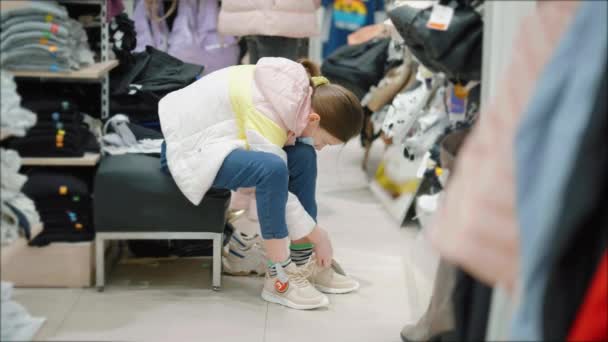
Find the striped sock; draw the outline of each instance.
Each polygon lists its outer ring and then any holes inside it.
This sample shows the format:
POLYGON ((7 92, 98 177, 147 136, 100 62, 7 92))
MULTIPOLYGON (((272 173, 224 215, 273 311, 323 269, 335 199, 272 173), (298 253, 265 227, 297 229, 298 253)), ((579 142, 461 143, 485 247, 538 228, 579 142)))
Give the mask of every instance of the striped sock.
POLYGON ((291 265, 291 258, 288 258, 288 259, 280 263, 273 263, 273 262, 269 260, 268 263, 267 267, 269 276, 272 277, 276 277, 277 275, 277 270, 276 265, 280 264, 282 267, 283 268, 287 267, 290 263, 291 265))
POLYGON ((290 246, 291 258, 297 266, 301 266, 307 263, 311 256, 313 251, 313 247, 314 247, 312 243, 303 243, 299 244, 291 244, 290 246))

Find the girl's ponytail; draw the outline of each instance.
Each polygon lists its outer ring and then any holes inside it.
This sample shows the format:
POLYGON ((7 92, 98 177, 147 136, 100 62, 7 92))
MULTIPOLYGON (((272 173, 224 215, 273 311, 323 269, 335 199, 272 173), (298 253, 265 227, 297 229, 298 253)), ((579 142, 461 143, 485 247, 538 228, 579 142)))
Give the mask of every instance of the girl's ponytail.
POLYGON ((313 110, 321 117, 320 126, 333 136, 343 142, 347 141, 361 132, 363 121, 363 111, 359 99, 351 92, 342 86, 335 84, 331 84, 325 77, 321 76, 320 68, 317 64, 308 59, 301 59, 297 61, 305 68, 310 80, 310 85, 313 89, 311 97, 311 105, 313 110))
POLYGON ((320 69, 318 65, 314 62, 308 59, 304 58, 297 61, 301 64, 302 64, 310 78, 310 77, 319 76, 321 75, 320 69))

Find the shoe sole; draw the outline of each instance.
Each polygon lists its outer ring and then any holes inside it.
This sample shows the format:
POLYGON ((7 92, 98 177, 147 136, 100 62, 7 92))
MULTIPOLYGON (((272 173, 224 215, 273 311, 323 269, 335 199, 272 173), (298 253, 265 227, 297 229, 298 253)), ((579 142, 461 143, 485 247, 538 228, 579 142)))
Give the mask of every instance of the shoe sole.
POLYGON ((285 306, 291 308, 301 310, 310 310, 319 308, 324 307, 329 305, 329 300, 325 297, 322 303, 318 304, 297 304, 292 302, 285 298, 277 296, 264 290, 263 290, 262 294, 262 298, 268 302, 269 302, 285 306))
POLYGON ((345 294, 358 290, 360 286, 360 285, 357 281, 356 285, 350 288, 331 288, 325 287, 321 285, 314 285, 316 289, 323 293, 330 294, 345 294))

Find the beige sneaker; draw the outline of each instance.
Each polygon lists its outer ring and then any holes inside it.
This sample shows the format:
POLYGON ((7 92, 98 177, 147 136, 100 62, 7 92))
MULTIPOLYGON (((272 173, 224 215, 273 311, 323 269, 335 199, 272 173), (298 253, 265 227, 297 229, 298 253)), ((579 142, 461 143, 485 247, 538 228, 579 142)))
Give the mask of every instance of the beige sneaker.
POLYGON ((312 284, 321 292, 331 294, 343 294, 352 292, 360 288, 359 283, 346 275, 339 264, 334 259, 332 262, 332 266, 328 268, 323 268, 317 264, 315 256, 313 254, 307 263, 301 267, 303 273, 312 284))
POLYGON ((253 274, 263 276, 266 272, 266 259, 263 250, 258 245, 254 245, 245 250, 224 249, 222 261, 223 268, 222 269, 225 274, 236 276, 247 276, 253 274))
POLYGON ((262 276, 266 273, 266 262, 265 253, 261 244, 257 240, 261 241, 258 235, 251 237, 246 236, 240 232, 235 230, 232 237, 227 245, 223 250, 223 256, 222 261, 224 273, 235 276, 247 276, 251 274, 262 276))
POLYGON ((283 305, 295 309, 303 310, 314 309, 329 305, 329 300, 326 295, 322 294, 316 289, 310 283, 302 274, 300 269, 293 263, 284 268, 278 268, 277 276, 271 277, 267 273, 262 294, 262 298, 269 302, 283 305))

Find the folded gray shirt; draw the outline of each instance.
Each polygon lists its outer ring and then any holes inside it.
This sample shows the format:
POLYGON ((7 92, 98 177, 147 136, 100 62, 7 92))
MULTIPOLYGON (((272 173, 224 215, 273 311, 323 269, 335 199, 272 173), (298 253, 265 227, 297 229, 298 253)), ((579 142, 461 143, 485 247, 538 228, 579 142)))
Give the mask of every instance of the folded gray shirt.
POLYGON ((58 4, 54 1, 30 1, 24 4, 24 6, 19 8, 5 9, 0 13, 0 21, 4 21, 10 18, 18 16, 23 16, 35 14, 42 15, 51 15, 55 17, 64 19, 69 17, 67 11, 65 7, 58 4))

